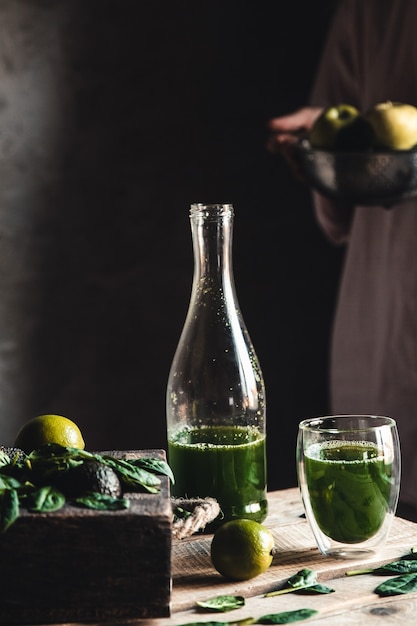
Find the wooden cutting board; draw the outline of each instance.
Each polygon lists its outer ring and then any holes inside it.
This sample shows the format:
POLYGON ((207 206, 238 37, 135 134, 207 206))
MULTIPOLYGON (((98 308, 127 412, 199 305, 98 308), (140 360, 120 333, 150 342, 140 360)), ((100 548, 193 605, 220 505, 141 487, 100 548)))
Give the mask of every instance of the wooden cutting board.
MULTIPOLYGON (((345 577, 347 570, 374 567, 391 561, 409 552, 412 546, 417 545, 417 524, 395 517, 388 541, 378 556, 365 560, 344 561, 323 556, 318 550, 310 528, 303 516, 302 504, 297 488, 269 494, 270 512, 265 523, 273 532, 277 553, 271 566, 265 573, 249 581, 237 582, 226 581, 214 570, 210 560, 211 535, 172 542, 172 559, 173 590, 171 604, 171 614, 181 622, 180 613, 194 609, 196 601, 223 594, 241 595, 250 600, 253 610, 270 611, 265 608, 273 604, 273 611, 286 610, 299 604, 328 611, 330 604, 335 610, 335 601, 339 608, 348 604, 363 606, 377 598, 372 589, 383 580, 368 575, 366 585, 363 576, 345 577), (262 597, 265 593, 281 587, 290 577, 302 568, 313 569, 318 575, 319 581, 330 581, 341 580, 347 589, 343 597, 338 594, 327 596, 280 596, 268 599, 262 597)), ((243 609, 233 613, 233 619, 247 616, 243 609)), ((188 615, 186 622, 197 621, 195 616, 188 615)), ((164 624, 164 620, 158 620, 158 624, 164 624)))

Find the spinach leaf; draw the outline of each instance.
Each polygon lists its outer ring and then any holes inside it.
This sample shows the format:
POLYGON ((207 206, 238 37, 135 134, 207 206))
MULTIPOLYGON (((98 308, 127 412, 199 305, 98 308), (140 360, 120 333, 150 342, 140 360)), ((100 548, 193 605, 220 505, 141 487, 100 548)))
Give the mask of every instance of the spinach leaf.
POLYGON ((66 471, 82 463, 85 458, 92 458, 92 454, 83 450, 68 447, 64 447, 57 444, 45 444, 40 448, 33 451, 29 454, 27 460, 32 474, 37 481, 48 482, 53 477, 57 476, 59 472, 66 471))
POLYGON ((230 622, 212 621, 208 621, 206 622, 191 622, 181 625, 182 626, 229 626, 230 622))
POLYGON ((417 573, 417 560, 400 560, 378 567, 372 572, 377 575, 396 574, 406 574, 417 573))
POLYGON ((255 623, 262 624, 286 624, 304 620, 309 618, 318 613, 318 611, 313 609, 300 609, 298 610, 290 611, 273 614, 266 615, 258 619, 255 623))
POLYGON ((377 586, 374 590, 375 593, 382 597, 405 594, 417 591, 417 573, 410 574, 406 574, 389 579, 377 586))
POLYGON ((244 597, 235 595, 221 595, 209 599, 205 601, 200 601, 196 603, 199 607, 210 611, 214 611, 225 612, 237 609, 245 605, 245 601, 244 597))
POLYGON ((108 456, 102 456, 103 462, 113 468, 117 473, 122 484, 128 488, 133 489, 142 488, 152 493, 157 493, 160 489, 161 480, 153 473, 135 465, 128 460, 118 459, 108 456))
POLYGON ((56 488, 52 486, 44 486, 42 487, 33 489, 23 500, 26 507, 29 510, 33 512, 49 512, 58 510, 64 506, 65 502, 65 496, 56 488))
POLYGON ((217 621, 197 622, 192 622, 181 625, 182 626, 244 626, 255 623, 255 620, 251 617, 246 618, 234 621, 226 622, 217 621))
POLYGON ((75 503, 84 507, 97 510, 120 510, 129 508, 130 504, 129 500, 126 498, 115 498, 109 495, 92 492, 83 495, 74 499, 75 503))
POLYGON ((402 559, 380 566, 376 568, 356 570, 351 570, 345 573, 347 576, 351 576, 365 574, 369 574, 367 573, 378 575, 396 574, 417 573, 417 560, 415 559, 402 558, 402 559))
POLYGON ((312 570, 304 568, 288 579, 287 584, 292 587, 297 588, 304 587, 312 585, 316 583, 317 579, 316 573, 312 570))
POLYGON ((13 489, 4 489, 0 494, 0 532, 3 533, 15 522, 19 515, 19 499, 17 491, 13 489))
POLYGON ((333 593, 336 591, 334 589, 326 586, 322 584, 317 583, 317 584, 305 587, 300 587, 300 588, 293 590, 296 592, 300 594, 328 594, 333 593))
POLYGON ((318 584, 316 573, 312 570, 304 568, 288 579, 285 587, 281 589, 264 594, 264 597, 271 597, 293 592, 306 593, 314 594, 315 593, 326 594, 334 592, 334 590, 324 585, 318 584))
POLYGON ((18 489, 21 485, 20 481, 13 477, 14 476, 3 475, 5 474, 0 474, 0 490, 7 489, 18 489))
MULTIPOLYGON (((151 457, 130 460, 118 459, 109 455, 102 455, 75 448, 62 446, 58 444, 47 444, 34 450, 23 459, 17 458, 11 461, 10 456, 0 450, 0 532, 4 532, 19 517, 19 505, 33 512, 48 512, 57 510, 65 504, 66 499, 62 491, 62 477, 70 470, 80 465, 89 459, 95 459, 111 467, 116 472, 124 490, 136 491, 143 490, 154 493, 160 492, 161 475, 166 475, 173 481, 172 471, 165 461, 151 457)), ((72 504, 99 510, 119 510, 129 508, 130 502, 126 497, 114 498, 106 494, 88 493, 71 500, 72 504)))
POLYGON ((146 470, 159 474, 166 475, 174 485, 175 481, 173 473, 170 467, 166 462, 161 459, 150 457, 142 457, 144 458, 128 460, 129 462, 136 466, 140 467, 146 470))

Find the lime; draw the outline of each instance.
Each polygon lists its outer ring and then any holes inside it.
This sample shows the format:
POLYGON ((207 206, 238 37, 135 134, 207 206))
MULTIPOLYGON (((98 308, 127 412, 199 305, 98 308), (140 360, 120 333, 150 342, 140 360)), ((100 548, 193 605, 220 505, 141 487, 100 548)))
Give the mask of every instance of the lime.
POLYGON ((61 445, 65 447, 71 447, 80 449, 84 449, 85 445, 82 434, 78 426, 71 420, 63 416, 51 414, 46 414, 31 419, 24 424, 19 431, 14 444, 19 448, 28 453, 35 449, 40 448, 43 444, 53 443, 61 445))
POLYGON ((214 567, 222 576, 235 580, 245 580, 256 577, 268 569, 273 559, 274 538, 270 530, 260 523, 246 519, 237 519, 225 523, 215 532, 211 545, 211 559, 214 567))

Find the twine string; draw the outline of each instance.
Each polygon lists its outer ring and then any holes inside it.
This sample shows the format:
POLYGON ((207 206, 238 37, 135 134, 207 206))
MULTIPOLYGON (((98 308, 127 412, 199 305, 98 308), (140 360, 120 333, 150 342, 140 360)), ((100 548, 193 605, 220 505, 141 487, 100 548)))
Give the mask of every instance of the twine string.
POLYGON ((204 530, 208 524, 218 517, 220 513, 220 507, 216 499, 210 498, 199 499, 171 498, 174 519, 172 527, 172 531, 174 539, 182 539, 190 536, 197 532, 204 530))

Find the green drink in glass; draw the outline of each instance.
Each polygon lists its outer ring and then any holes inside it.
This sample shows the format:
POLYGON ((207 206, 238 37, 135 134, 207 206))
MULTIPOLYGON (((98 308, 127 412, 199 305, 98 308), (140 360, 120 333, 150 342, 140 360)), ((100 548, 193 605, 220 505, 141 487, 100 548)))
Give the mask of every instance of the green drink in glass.
POLYGON ((395 512, 398 498, 400 478, 400 455, 398 435, 395 423, 391 418, 372 416, 331 416, 301 421, 297 445, 297 462, 299 482, 307 517, 320 550, 325 554, 346 558, 360 558, 380 548, 384 543, 395 512))

